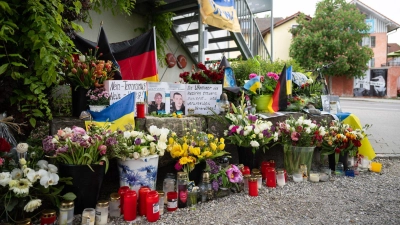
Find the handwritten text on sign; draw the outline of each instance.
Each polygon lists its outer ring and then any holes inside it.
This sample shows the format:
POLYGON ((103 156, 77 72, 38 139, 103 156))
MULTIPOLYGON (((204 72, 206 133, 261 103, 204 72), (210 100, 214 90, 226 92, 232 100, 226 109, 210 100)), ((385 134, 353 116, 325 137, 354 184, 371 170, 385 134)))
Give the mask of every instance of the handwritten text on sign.
POLYGON ((186 104, 188 109, 195 109, 194 114, 212 114, 211 110, 215 111, 217 106, 216 104, 216 100, 219 99, 222 92, 222 85, 214 84, 187 84, 187 89, 186 93, 187 95, 186 100, 186 104))
POLYGON ((112 104, 118 101, 127 95, 133 92, 135 92, 135 102, 144 102, 145 100, 145 95, 147 88, 147 86, 146 81, 130 80, 109 80, 104 82, 106 91, 108 91, 110 95, 110 104, 112 104))

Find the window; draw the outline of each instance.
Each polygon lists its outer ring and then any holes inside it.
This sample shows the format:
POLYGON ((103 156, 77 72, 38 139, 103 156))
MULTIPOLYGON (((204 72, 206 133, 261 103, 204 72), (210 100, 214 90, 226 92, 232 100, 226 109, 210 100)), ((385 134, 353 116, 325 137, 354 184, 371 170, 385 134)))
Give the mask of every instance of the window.
POLYGON ((370 66, 371 68, 375 67, 375 60, 373 57, 370 62, 370 66))
POLYGON ((371 42, 370 43, 370 47, 373 47, 371 48, 375 47, 376 36, 375 38, 375 36, 371 36, 370 38, 371 42))

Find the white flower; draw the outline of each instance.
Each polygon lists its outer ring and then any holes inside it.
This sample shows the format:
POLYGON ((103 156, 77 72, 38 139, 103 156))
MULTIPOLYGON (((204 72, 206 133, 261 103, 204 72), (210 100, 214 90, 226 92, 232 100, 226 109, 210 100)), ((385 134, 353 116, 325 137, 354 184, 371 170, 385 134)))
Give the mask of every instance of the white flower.
POLYGON ((16 151, 19 153, 24 153, 28 151, 28 147, 30 146, 26 143, 19 143, 16 148, 16 151))
POLYGON ((39 160, 36 165, 41 169, 48 169, 48 162, 45 160, 39 160))
POLYGON ((15 194, 20 195, 24 195, 25 197, 28 193, 29 195, 29 188, 32 187, 32 183, 29 180, 25 179, 20 179, 17 181, 12 185, 10 185, 10 190, 12 190, 15 194))
POLYGON ((141 155, 140 153, 141 157, 143 157, 147 156, 151 153, 150 152, 147 148, 142 148, 141 151, 141 155))
POLYGON ((309 127, 308 126, 305 130, 306 133, 309 134, 311 133, 311 128, 309 127))
POLYGON ((170 130, 166 128, 162 128, 160 129, 160 133, 159 140, 160 140, 164 142, 167 142, 168 138, 168 133, 169 135, 170 130))
POLYGON ((321 136, 325 136, 326 132, 325 129, 326 128, 322 126, 320 127, 319 128, 319 133, 321 136))
POLYGON ((279 136, 277 132, 276 131, 273 135, 275 143, 277 141, 278 141, 279 136))
POLYGON ((54 165, 52 164, 48 164, 48 171, 52 173, 57 173, 58 172, 58 168, 54 165))
POLYGON ((1 173, 0 174, 0 185, 4 187, 9 184, 9 182, 11 179, 11 174, 8 172, 3 172, 1 173))
POLYGON ((264 136, 263 133, 259 133, 258 136, 259 139, 263 139, 264 136))
POLYGON ((134 159, 136 159, 140 158, 140 154, 138 152, 134 152, 133 155, 134 159))
POLYGON ((58 184, 59 177, 58 175, 54 173, 48 172, 47 174, 42 176, 40 180, 40 183, 43 187, 48 188, 50 186, 58 184))
POLYGON ((159 156, 164 156, 165 150, 164 149, 160 149, 159 152, 159 156))
POLYGON ((23 174, 23 171, 21 169, 17 168, 16 168, 12 170, 11 173, 12 179, 18 179, 22 178, 23 174))
POLYGON ((60 142, 55 138, 53 138, 51 142, 54 144, 56 144, 60 142))
POLYGON ((38 169, 40 170, 36 173, 38 173, 40 178, 44 176, 47 176, 48 172, 49 171, 42 169, 38 169))
POLYGON ((85 55, 79 55, 79 61, 81 62, 85 62, 85 58, 86 60, 85 55))
POLYGON ((254 133, 256 134, 260 133, 260 129, 257 127, 254 128, 254 133))
POLYGON ((250 144, 252 147, 259 147, 260 146, 258 142, 256 141, 251 141, 250 144))
POLYGON ((146 139, 151 142, 155 141, 155 138, 152 136, 148 134, 147 134, 145 138, 146 139))
POLYGON ((153 125, 149 127, 149 132, 152 136, 153 135, 159 136, 161 133, 161 131, 157 126, 153 125))
POLYGON ((28 168, 29 170, 27 174, 26 175, 26 176, 30 182, 35 183, 39 178, 40 180, 40 175, 35 171, 31 169, 28 168))
POLYGON ((40 199, 35 199, 30 201, 25 205, 24 210, 27 212, 32 212, 41 206, 42 204, 40 199))
POLYGON ((224 132, 224 136, 228 136, 228 130, 225 130, 224 132))
POLYGON ((167 146, 165 142, 159 141, 158 140, 157 146, 157 150, 159 150, 159 151, 163 149, 164 151, 167 147, 167 146))
POLYGON ((20 158, 19 162, 21 166, 22 165, 26 165, 27 162, 26 162, 25 158, 20 158))
POLYGON ((123 134, 124 138, 130 138, 131 136, 131 132, 127 131, 126 130, 123 134))

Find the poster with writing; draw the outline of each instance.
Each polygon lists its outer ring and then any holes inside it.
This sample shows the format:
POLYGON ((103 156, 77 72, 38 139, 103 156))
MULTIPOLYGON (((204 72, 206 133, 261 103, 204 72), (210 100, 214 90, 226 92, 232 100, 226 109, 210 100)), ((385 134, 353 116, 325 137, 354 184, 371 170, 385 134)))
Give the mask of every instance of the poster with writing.
POLYGON ((170 112, 169 105, 169 101, 167 105, 166 101, 167 91, 169 97, 169 86, 167 82, 148 82, 148 95, 147 102, 148 108, 147 113, 150 114, 154 113, 159 114, 165 114, 170 112))
MULTIPOLYGON (((109 92, 110 96, 110 105, 118 101, 127 95, 133 92, 135 92, 135 102, 145 102, 147 87, 146 81, 132 80, 108 80, 104 82, 104 84, 105 89, 109 92)), ((135 107, 135 116, 136 114, 136 105, 135 107)))
POLYGON ((218 84, 187 84, 186 89, 186 110, 190 109, 194 109, 194 114, 211 115, 213 114, 211 110, 216 111, 217 107, 217 101, 222 93, 222 85, 218 84))

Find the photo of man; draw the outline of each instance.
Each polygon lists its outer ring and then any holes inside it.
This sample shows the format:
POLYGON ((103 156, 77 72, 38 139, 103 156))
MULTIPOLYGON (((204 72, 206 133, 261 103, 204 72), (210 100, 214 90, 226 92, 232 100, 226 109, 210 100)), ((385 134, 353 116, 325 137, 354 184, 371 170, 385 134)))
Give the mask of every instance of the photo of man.
POLYGON ((183 97, 181 93, 177 92, 176 92, 174 93, 173 93, 171 101, 171 113, 174 113, 181 114, 185 115, 185 109, 183 97))
POLYGON ((163 96, 160 92, 156 92, 154 96, 154 101, 149 102, 148 111, 149 115, 150 114, 153 112, 165 112, 165 103, 163 101, 163 96))

